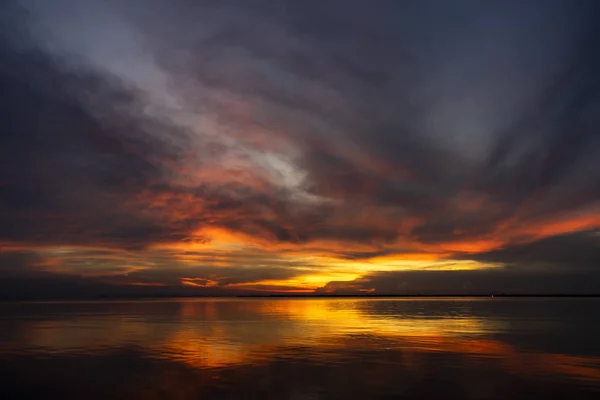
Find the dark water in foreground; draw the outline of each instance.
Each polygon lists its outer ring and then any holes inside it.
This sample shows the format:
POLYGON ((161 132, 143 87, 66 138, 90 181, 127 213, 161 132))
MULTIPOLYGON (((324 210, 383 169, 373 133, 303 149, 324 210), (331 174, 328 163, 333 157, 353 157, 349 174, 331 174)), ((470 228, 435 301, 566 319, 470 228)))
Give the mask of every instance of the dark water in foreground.
POLYGON ((600 398, 600 299, 199 299, 53 303, 0 303, 0 398, 81 399, 110 398, 135 399, 413 399, 575 399, 600 398))

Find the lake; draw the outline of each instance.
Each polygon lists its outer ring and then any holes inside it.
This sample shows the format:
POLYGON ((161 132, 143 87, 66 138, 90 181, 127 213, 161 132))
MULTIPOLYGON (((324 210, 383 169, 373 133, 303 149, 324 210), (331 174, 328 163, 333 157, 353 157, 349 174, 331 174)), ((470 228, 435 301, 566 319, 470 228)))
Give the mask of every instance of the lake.
POLYGON ((319 298, 315 299, 217 298, 119 301, 0 303, 0 399, 52 398, 103 399, 496 399, 600 399, 600 299, 590 298, 319 298))

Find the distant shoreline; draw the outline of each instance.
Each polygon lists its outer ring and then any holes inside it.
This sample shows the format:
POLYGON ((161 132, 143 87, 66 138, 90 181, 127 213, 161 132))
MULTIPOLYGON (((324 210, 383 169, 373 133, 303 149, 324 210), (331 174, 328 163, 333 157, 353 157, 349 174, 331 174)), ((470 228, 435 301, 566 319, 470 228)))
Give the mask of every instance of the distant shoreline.
POLYGON ((52 302, 56 301, 60 302, 79 301, 144 300, 177 299, 249 299, 257 298, 264 299, 332 299, 349 298, 366 299, 399 298, 411 299, 444 298, 600 298, 600 294, 504 294, 499 294, 361 294, 253 294, 219 296, 175 295, 138 295, 134 296, 118 295, 102 295, 83 297, 18 298, 0 297, 0 302, 4 303, 19 302, 52 302))
POLYGON ((600 294, 380 294, 366 295, 344 294, 322 294, 268 294, 262 295, 239 295, 234 297, 241 298, 297 298, 342 298, 346 297, 355 298, 433 298, 464 297, 476 298, 489 297, 600 297, 600 294))

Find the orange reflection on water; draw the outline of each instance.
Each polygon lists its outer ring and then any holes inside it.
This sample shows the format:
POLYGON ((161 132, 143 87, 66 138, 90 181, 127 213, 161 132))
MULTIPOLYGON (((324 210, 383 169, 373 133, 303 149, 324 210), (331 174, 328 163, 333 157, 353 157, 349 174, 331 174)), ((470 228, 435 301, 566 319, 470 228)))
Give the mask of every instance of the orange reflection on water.
POLYGON ((370 300, 343 299, 339 300, 323 299, 293 300, 248 300, 228 301, 225 308, 214 308, 215 303, 188 302, 182 304, 182 313, 190 317, 198 313, 206 316, 206 307, 212 308, 211 316, 214 336, 207 338, 197 331, 187 331, 164 343, 164 352, 170 354, 186 354, 185 361, 191 365, 203 367, 265 363, 276 357, 287 347, 310 347, 314 353, 325 354, 333 360, 337 357, 343 358, 345 349, 366 346, 360 340, 376 338, 387 343, 386 351, 403 353, 402 363, 409 368, 417 368, 419 355, 437 352, 457 354, 470 358, 498 359, 507 369, 524 376, 535 374, 567 375, 574 378, 600 382, 600 359, 595 357, 584 357, 538 352, 522 351, 508 344, 487 338, 488 334, 508 329, 506 321, 463 316, 438 316, 434 317, 373 313, 365 306, 370 300), (219 314, 232 311, 236 314, 246 316, 243 320, 230 324, 224 323, 219 314), (260 324, 261 318, 275 323, 266 328, 260 324))
POLYGON ((427 300, 309 299, 208 299, 204 300, 189 300, 105 303, 99 312, 93 310, 30 322, 25 334, 16 339, 23 346, 53 353, 72 353, 101 354, 128 346, 134 346, 154 358, 187 365, 197 369, 237 368, 269 364, 286 354, 296 361, 301 357, 321 363, 336 363, 343 365, 356 359, 356 350, 378 357, 390 357, 408 370, 418 370, 426 358, 436 354, 458 355, 470 362, 485 360, 502 365, 503 369, 520 376, 553 375, 600 383, 600 361, 598 357, 568 355, 521 349, 517 346, 494 339, 492 335, 511 330, 510 322, 501 318, 479 317, 470 311, 469 300, 462 299, 459 307, 450 300, 438 303, 436 311, 429 310, 427 300))

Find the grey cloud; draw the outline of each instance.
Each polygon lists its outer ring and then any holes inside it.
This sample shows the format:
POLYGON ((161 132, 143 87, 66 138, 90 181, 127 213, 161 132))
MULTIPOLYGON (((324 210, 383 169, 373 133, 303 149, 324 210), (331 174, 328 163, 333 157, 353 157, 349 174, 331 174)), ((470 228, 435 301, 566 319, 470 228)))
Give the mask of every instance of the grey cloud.
POLYGON ((436 295, 434 294, 453 295, 520 294, 595 294, 600 292, 599 276, 597 271, 571 271, 567 270, 551 271, 538 271, 531 269, 494 268, 481 270, 411 271, 383 272, 370 274, 349 282, 331 282, 315 292, 322 293, 354 294, 369 291, 376 294, 436 295))
POLYGON ((465 255, 464 258, 472 259, 477 261, 504 264, 508 266, 523 269, 540 269, 541 271, 559 269, 566 273, 581 270, 594 270, 600 268, 600 235, 598 231, 585 231, 569 234, 558 235, 527 243, 508 246, 483 253, 465 255))

